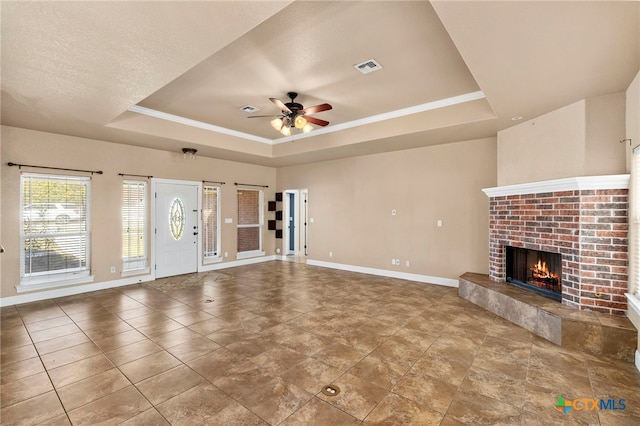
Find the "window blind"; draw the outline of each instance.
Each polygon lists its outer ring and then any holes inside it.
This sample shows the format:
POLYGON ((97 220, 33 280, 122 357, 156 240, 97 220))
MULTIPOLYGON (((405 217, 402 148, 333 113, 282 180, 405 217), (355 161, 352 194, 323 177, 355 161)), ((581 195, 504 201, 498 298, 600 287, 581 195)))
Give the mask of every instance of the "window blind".
POLYGON ((90 266, 89 257, 89 197, 90 177, 34 174, 24 173, 21 177, 21 253, 20 265, 21 283, 26 285, 38 282, 56 281, 62 274, 88 275, 90 266))
POLYGON ((634 149, 632 156, 631 173, 629 191, 629 231, 628 240, 629 244, 628 259, 628 270, 629 292, 640 296, 640 195, 640 150, 634 149))
POLYGON ((211 186, 203 186, 203 207, 202 212, 203 234, 203 255, 205 259, 210 258, 218 257, 219 252, 218 241, 219 217, 219 187, 211 186))
POLYGON ((147 211, 146 207, 147 203, 147 185, 146 181, 124 180, 122 188, 122 246, 123 268, 123 272, 139 270, 145 268, 147 263, 146 249, 147 243, 147 211))
POLYGON ((237 248, 238 253, 247 252, 258 251, 262 250, 262 190, 246 189, 239 189, 237 193, 238 207, 238 215, 237 248))

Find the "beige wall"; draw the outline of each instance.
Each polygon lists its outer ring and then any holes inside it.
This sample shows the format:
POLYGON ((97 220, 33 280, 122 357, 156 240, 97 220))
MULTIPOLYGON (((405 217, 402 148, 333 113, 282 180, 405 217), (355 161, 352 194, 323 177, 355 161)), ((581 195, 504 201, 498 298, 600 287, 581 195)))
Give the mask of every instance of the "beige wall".
POLYGON ((498 160, 497 177, 499 186, 540 181, 570 177, 615 174, 626 173, 625 146, 618 142, 624 138, 624 92, 610 95, 586 99, 564 107, 507 129, 498 132, 498 160))
MULTIPOLYGON (((640 71, 631 83, 626 92, 626 121, 625 125, 626 131, 625 138, 631 139, 631 143, 627 142, 625 143, 627 155, 627 170, 631 170, 631 159, 633 147, 640 145, 640 71)), ((640 351, 640 312, 634 309, 630 306, 628 310, 628 315, 633 324, 638 330, 638 351, 640 351)), ((638 276, 636 278, 634 268, 630 268, 629 293, 633 294, 636 290, 638 276)), ((633 176, 632 178, 632 185, 636 180, 633 176)), ((640 364, 635 366, 640 370, 640 364)))
POLYGON ((631 155, 633 147, 634 147, 640 144, 640 71, 631 83, 626 92, 626 110, 625 125, 626 131, 625 138, 631 139, 631 143, 627 142, 625 144, 627 156, 627 170, 630 171, 631 167, 631 155))
MULTIPOLYGON (((467 271, 487 272, 487 229, 488 201, 480 189, 496 185, 496 138, 492 138, 278 169, 278 190, 309 188, 310 217, 316 219, 309 229, 309 258, 372 268, 396 269, 400 272, 454 278, 467 271), (401 266, 391 266, 391 257, 401 258, 401 266), (443 220, 444 227, 435 226, 438 219, 443 220), (390 215, 392 208, 397 210, 397 216, 390 215), (328 258, 328 251, 333 251, 334 257, 328 258)), ((222 218, 234 217, 233 225, 222 224, 222 252, 229 252, 227 261, 236 259, 236 199, 234 182, 266 184, 265 200, 273 200, 276 186, 276 169, 200 157, 193 161, 184 160, 181 154, 3 126, 2 131, 2 241, 9 251, 2 256, 1 297, 13 296, 19 280, 19 193, 20 169, 6 166, 7 161, 30 164, 104 171, 104 175, 94 175, 92 182, 92 254, 91 271, 97 283, 120 279, 120 173, 151 175, 158 178, 200 181, 204 179, 226 181, 222 188, 222 218), (115 264, 119 273, 111 274, 109 268, 115 264)), ((273 231, 264 230, 265 254, 274 254, 276 243, 273 231)))
POLYGON ((486 273, 488 269, 488 199, 480 189, 496 185, 496 138, 483 139, 283 168, 278 169, 278 190, 308 189, 309 215, 315 222, 309 224, 308 243, 308 259, 446 278, 455 278, 467 271, 486 273), (391 266, 391 258, 400 258, 401 266, 391 266), (443 227, 437 227, 437 220, 443 220, 443 227), (408 259, 410 267, 404 265, 408 259))
POLYGON ((625 92, 586 99, 586 130, 584 175, 603 175, 627 173, 626 160, 626 147, 619 142, 625 138, 625 92))
MULTIPOLYGON (((233 218, 233 224, 225 224, 222 219, 222 253, 228 252, 229 256, 225 261, 236 260, 236 188, 234 182, 270 185, 265 191, 265 200, 273 199, 275 190, 276 170, 272 168, 200 157, 192 161, 183 159, 182 153, 162 151, 3 126, 1 130, 2 142, 1 190, 2 195, 1 214, 2 243, 8 251, 1 258, 2 267, 1 272, 0 297, 6 297, 16 295, 15 286, 19 284, 19 208, 20 170, 16 167, 7 167, 7 162, 21 163, 46 166, 104 171, 104 175, 93 175, 91 190, 91 272, 95 277, 95 283, 120 279, 121 262, 120 229, 120 195, 122 178, 118 173, 151 175, 157 178, 197 181, 209 180, 226 182, 221 191, 221 218, 233 218), (116 266, 118 273, 110 273, 110 266, 116 266)), ((275 242, 272 234, 264 225, 264 248, 267 255, 275 255, 275 242)), ((46 170, 24 169, 29 171, 46 173, 46 170)))

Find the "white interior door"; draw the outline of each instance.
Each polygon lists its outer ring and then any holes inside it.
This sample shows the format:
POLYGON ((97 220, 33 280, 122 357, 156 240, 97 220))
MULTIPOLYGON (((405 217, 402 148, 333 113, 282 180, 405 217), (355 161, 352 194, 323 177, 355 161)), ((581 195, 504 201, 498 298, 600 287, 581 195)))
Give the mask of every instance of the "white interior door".
POLYGON ((198 184, 192 183, 158 183, 156 184, 155 217, 155 224, 156 238, 155 243, 156 265, 156 278, 192 273, 197 271, 198 257, 198 184))

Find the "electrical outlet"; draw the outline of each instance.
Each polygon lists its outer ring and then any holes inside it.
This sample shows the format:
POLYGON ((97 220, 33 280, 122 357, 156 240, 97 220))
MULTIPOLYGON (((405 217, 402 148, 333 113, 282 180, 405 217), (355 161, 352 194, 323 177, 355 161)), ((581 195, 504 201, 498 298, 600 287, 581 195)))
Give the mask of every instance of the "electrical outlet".
POLYGON ((329 257, 333 257, 333 253, 331 250, 329 253, 329 257))
POLYGON ((395 265, 395 259, 392 259, 391 264, 394 265, 395 265))
POLYGON ((110 271, 112 273, 116 273, 116 268, 115 266, 111 266, 110 271))
POLYGON ((224 252, 224 257, 227 258, 228 256, 228 252, 224 252))
POLYGON ((410 261, 408 260, 406 260, 405 265, 406 267, 410 267, 410 261))

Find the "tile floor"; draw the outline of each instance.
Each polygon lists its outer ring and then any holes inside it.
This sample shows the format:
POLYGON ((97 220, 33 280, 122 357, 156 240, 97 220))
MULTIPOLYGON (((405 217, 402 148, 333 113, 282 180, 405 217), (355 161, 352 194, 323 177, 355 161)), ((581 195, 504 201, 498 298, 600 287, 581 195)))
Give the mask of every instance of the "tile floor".
POLYGON ((343 425, 360 424, 467 425, 492 424, 541 425, 572 424, 607 425, 640 425, 640 375, 632 364, 616 362, 560 348, 458 297, 456 289, 320 268, 297 263, 276 261, 215 272, 180 276, 142 284, 1 309, 1 425, 98 425, 343 425), (560 395, 569 400, 580 398, 625 399, 626 410, 571 410, 565 415, 553 407, 560 395), (329 383, 341 389, 337 396, 325 396, 320 390, 329 383))

